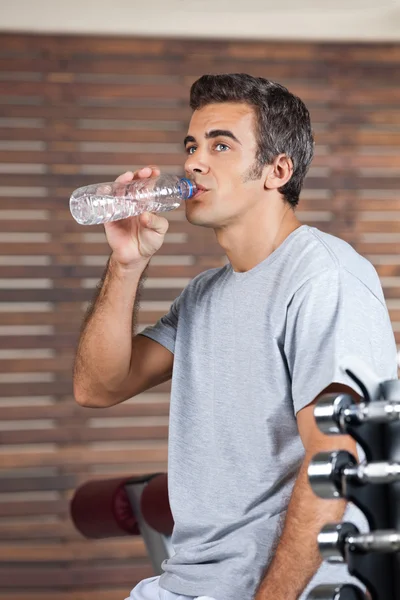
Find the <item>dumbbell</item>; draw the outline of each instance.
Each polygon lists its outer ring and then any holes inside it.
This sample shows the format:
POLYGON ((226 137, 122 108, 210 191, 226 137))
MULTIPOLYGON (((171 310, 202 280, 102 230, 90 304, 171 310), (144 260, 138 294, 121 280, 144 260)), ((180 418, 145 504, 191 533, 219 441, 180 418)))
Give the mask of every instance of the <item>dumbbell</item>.
POLYGON ((393 530, 377 530, 370 533, 361 534, 356 526, 352 523, 348 522, 342 523, 331 523, 324 526, 318 536, 318 544, 321 556, 327 561, 331 563, 347 563, 348 552, 363 553, 395 553, 400 551, 400 532, 393 530))
POLYGON ((308 600, 365 600, 366 597, 363 591, 357 586, 344 584, 337 585, 321 585, 313 589, 306 599, 308 600))
POLYGON ((309 482, 315 494, 321 498, 330 499, 342 497, 346 499, 346 486, 349 482, 359 485, 364 485, 368 483, 375 484, 385 484, 400 481, 400 464, 395 462, 375 462, 358 464, 356 459, 350 452, 342 450, 330 452, 323 452, 319 453, 310 461, 308 469, 309 482))
POLYGON ((400 402, 396 401, 380 401, 355 403, 354 398, 348 394, 326 394, 317 403, 314 410, 314 414, 318 427, 323 433, 333 435, 337 434, 341 435, 347 433, 347 427, 360 425, 364 423, 371 423, 375 424, 384 423, 388 423, 400 420, 400 402))

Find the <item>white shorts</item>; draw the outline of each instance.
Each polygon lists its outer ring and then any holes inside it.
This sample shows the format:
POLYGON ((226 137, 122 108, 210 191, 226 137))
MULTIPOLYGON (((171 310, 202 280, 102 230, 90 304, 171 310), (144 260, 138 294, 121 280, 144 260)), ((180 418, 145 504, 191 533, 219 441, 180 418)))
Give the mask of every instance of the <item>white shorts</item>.
POLYGON ((159 586, 159 580, 160 576, 156 576, 145 579, 138 583, 136 587, 131 591, 129 597, 124 600, 216 600, 208 596, 197 596, 197 597, 182 595, 165 590, 159 586))

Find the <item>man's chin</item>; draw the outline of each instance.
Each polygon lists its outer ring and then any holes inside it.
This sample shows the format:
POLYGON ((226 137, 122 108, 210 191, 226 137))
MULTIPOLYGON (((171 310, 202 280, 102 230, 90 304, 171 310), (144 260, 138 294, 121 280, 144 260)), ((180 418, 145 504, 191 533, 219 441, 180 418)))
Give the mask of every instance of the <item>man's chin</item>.
POLYGON ((194 225, 206 227, 214 227, 214 223, 210 222, 210 218, 205 213, 205 211, 190 208, 186 208, 186 218, 188 222, 194 225))
POLYGON ((189 223, 193 225, 207 227, 214 227, 214 225, 207 220, 199 216, 189 215, 186 214, 186 218, 189 223))

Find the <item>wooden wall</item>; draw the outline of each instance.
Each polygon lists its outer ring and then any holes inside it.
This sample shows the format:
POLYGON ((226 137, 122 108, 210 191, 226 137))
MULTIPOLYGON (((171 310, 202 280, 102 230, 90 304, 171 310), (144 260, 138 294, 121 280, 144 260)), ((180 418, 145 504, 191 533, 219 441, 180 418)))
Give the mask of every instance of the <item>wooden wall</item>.
MULTIPOLYGON (((190 84, 205 72, 247 72, 279 81, 301 96, 311 110, 317 144, 316 156, 304 190, 299 212, 303 221, 344 238, 372 261, 380 274, 398 343, 400 334, 400 46, 246 42, 13 35, 0 35, 0 417, 0 596, 12 600, 121 600, 139 579, 153 574, 141 539, 86 541, 75 532, 69 517, 69 501, 75 488, 88 479, 166 470, 169 384, 163 385, 117 407, 102 411, 83 409, 73 402, 71 368, 81 318, 106 263, 109 250, 101 227, 86 228, 76 224, 69 213, 68 198, 74 188, 90 183, 113 180, 122 171, 155 162, 165 171, 181 173, 183 161, 182 143, 190 113, 187 104, 190 84)), ((205 269, 225 264, 212 232, 188 225, 181 209, 167 215, 171 222, 164 246, 152 261, 142 300, 140 328, 157 320, 192 277, 205 269)))

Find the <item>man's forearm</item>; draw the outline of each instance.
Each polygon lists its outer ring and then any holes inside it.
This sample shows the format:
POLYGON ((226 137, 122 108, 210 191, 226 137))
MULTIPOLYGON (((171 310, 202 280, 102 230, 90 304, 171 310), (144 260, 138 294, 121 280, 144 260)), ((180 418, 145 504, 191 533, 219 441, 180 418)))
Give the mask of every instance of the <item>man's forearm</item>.
POLYGON ((309 461, 313 455, 306 455, 294 487, 287 513, 283 531, 273 559, 256 593, 255 600, 297 600, 321 564, 321 560, 317 543, 317 537, 323 525, 329 521, 340 521, 343 515, 346 504, 344 500, 336 500, 330 501, 321 499, 315 496, 309 484, 307 470, 309 461))
POLYGON ((74 390, 75 396, 79 403, 89 406, 93 397, 94 406, 102 405, 102 398, 108 389, 111 393, 129 373, 133 339, 139 295, 145 276, 147 264, 143 263, 132 269, 125 269, 113 261, 111 256, 105 273, 98 286, 96 296, 86 315, 82 329, 74 367, 74 390))

